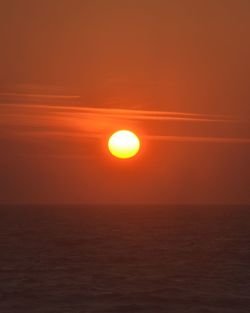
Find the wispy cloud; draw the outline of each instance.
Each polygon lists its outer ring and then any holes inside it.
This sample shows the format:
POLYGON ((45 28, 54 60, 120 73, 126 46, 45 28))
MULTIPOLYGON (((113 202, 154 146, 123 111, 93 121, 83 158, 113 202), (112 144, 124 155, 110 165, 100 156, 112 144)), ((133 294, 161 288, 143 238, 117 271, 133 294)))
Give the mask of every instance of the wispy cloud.
POLYGON ((18 104, 22 103, 31 104, 31 105, 36 104, 54 104, 52 103, 59 104, 67 104, 72 103, 76 104, 80 98, 79 93, 75 90, 67 90, 67 88, 47 86, 43 86, 31 84, 23 84, 19 85, 6 87, 0 87, 0 103, 18 104))
POLYGON ((236 117, 224 115, 198 114, 199 113, 140 110, 109 108, 85 107, 70 105, 27 104, 0 104, 0 124, 1 136, 15 136, 25 138, 71 138, 90 138, 100 138, 105 136, 113 130, 140 124, 144 130, 141 135, 144 140, 156 140, 180 142, 187 142, 228 143, 250 144, 249 125, 247 120, 244 121, 236 117), (169 128, 170 123, 174 123, 175 133, 169 128), (219 131, 221 127, 225 133, 221 134, 219 131), (157 133, 153 130, 158 128, 157 133))
POLYGON ((15 98, 13 99, 18 98, 18 100, 27 98, 36 99, 70 99, 68 100, 75 99, 80 99, 80 96, 78 95, 71 95, 53 94, 45 94, 33 93, 35 94, 29 93, 24 93, 20 92, 20 93, 15 92, 15 93, 2 92, 1 94, 0 92, 0 97, 11 97, 11 99, 15 98))
POLYGON ((112 108, 83 107, 79 106, 50 105, 35 104, 7 104, 10 106, 15 106, 18 108, 42 109, 59 113, 76 114, 81 114, 82 117, 85 113, 86 116, 93 115, 97 115, 105 117, 116 117, 126 119, 153 120, 167 120, 179 121, 202 122, 223 122, 227 123, 234 122, 242 122, 239 118, 228 115, 220 115, 202 114, 182 112, 161 111, 143 110, 120 109, 112 108))
POLYGON ((202 137, 196 136, 198 137, 190 136, 163 136, 165 135, 159 136, 154 135, 152 136, 149 135, 144 137, 150 140, 157 140, 169 142, 184 142, 203 143, 227 143, 250 144, 250 138, 227 137, 202 137))

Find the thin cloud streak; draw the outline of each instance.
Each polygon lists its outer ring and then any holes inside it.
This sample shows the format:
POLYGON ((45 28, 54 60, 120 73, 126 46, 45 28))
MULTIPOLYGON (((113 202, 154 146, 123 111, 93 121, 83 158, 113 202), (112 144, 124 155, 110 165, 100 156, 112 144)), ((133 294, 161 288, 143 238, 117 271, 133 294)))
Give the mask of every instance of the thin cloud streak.
MULTIPOLYGON (((76 139, 76 140, 80 138, 91 139, 98 139, 103 138, 103 135, 98 133, 88 133, 73 131, 51 131, 45 130, 47 131, 42 131, 34 130, 32 133, 32 137, 37 138, 63 138, 76 139)), ((28 138, 30 134, 30 132, 26 131, 22 131, 15 134, 16 135, 24 138, 28 138)))
MULTIPOLYGON (((156 135, 144 135, 141 137, 142 141, 148 140, 169 142, 190 143, 212 143, 233 144, 250 144, 250 138, 226 137, 212 137, 178 136, 156 135)), ((41 131, 33 130, 32 133, 27 131, 22 131, 17 133, 13 133, 12 135, 26 140, 38 138, 51 139, 55 140, 61 138, 61 139, 78 141, 80 139, 103 139, 105 135, 98 133, 88 133, 73 131, 41 131)), ((11 135, 11 133, 8 134, 11 135)))
MULTIPOLYGON (((229 119, 220 119, 218 114, 214 116, 210 115, 180 112, 153 111, 139 110, 111 109, 55 105, 7 104, 3 104, 0 108, 1 112, 0 123, 0 137, 21 138, 23 140, 39 138, 44 138, 54 140, 58 138, 67 138, 70 140, 105 138, 112 131, 116 128, 121 127, 122 124, 126 125, 127 121, 145 121, 144 125, 151 123, 147 126, 156 126, 158 121, 165 122, 160 135, 145 135, 141 134, 142 140, 158 140, 170 142, 225 143, 235 143, 250 144, 249 132, 240 133, 234 132, 232 126, 236 120, 229 119), (205 122, 228 123, 229 128, 229 133, 223 133, 213 132, 214 126, 212 123, 210 133, 202 133, 203 124, 199 124, 195 134, 184 132, 180 133, 177 127, 178 135, 169 132, 167 121, 186 122, 194 123, 198 122, 202 123, 205 122)), ((194 125, 188 124, 191 130, 194 125)))
POLYGON ((173 117, 181 117, 200 118, 204 118, 206 119, 211 118, 212 120, 221 119, 228 121, 234 120, 233 119, 233 117, 225 115, 219 115, 203 114, 195 113, 177 112, 165 111, 145 110, 135 110, 108 108, 109 109, 103 108, 86 107, 81 109, 92 113, 93 112, 115 114, 127 114, 132 115, 133 113, 136 117, 137 115, 144 116, 148 116, 173 117))
POLYGON ((50 99, 80 99, 80 96, 78 95, 70 95, 52 94, 39 94, 25 93, 19 92, 21 93, 0 93, 0 98, 1 96, 6 97, 18 97, 18 99, 23 98, 33 98, 50 99))
POLYGON ((154 136, 149 135, 144 137, 147 139, 152 140, 156 140, 172 142, 185 142, 204 143, 226 143, 245 144, 250 144, 250 138, 243 138, 223 137, 204 137, 184 136, 168 136, 164 135, 154 136))
POLYGON ((103 108, 85 107, 57 105, 47 105, 15 104, 5 104, 5 106, 18 107, 18 108, 45 109, 63 113, 81 114, 82 118, 84 113, 87 116, 99 114, 101 116, 110 118, 114 117, 119 118, 137 120, 155 120, 168 121, 170 120, 175 121, 198 122, 212 122, 233 123, 242 122, 237 118, 233 118, 232 116, 220 115, 203 114, 180 112, 175 112, 143 110, 129 110, 125 109, 103 108))

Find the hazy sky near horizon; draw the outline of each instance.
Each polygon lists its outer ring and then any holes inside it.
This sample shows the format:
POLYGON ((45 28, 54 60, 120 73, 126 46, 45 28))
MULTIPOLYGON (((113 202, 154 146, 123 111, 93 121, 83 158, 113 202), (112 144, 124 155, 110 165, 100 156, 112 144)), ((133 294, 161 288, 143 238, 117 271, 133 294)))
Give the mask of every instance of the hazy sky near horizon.
POLYGON ((0 5, 0 162, 0 203, 167 203, 250 203, 250 40, 250 2, 246 0, 172 1, 154 0, 93 0, 89 1, 75 0, 1 0, 0 5), (115 160, 107 153, 106 142, 109 135, 118 128, 129 128, 137 132, 142 140, 142 150, 139 156, 127 162, 115 160))

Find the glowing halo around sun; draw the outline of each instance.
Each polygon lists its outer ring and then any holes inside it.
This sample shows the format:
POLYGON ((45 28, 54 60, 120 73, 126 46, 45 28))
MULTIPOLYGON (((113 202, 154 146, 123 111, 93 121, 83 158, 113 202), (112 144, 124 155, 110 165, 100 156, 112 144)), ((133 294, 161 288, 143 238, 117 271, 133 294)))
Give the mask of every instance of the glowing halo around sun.
POLYGON ((122 159, 128 159, 134 157, 139 152, 140 148, 140 141, 138 137, 132 132, 128 130, 120 130, 116 132, 109 138, 108 143, 108 148, 111 154, 116 157, 122 159))

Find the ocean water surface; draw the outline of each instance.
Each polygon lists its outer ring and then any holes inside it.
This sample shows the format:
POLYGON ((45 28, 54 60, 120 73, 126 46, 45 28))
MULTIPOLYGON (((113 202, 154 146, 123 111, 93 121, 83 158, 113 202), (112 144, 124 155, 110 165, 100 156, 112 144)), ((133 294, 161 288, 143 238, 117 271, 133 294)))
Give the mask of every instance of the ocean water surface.
POLYGON ((26 206, 1 206, 0 211, 0 313, 9 313, 140 313, 185 313, 208 312, 245 313, 250 312, 250 207, 244 206, 26 206))

